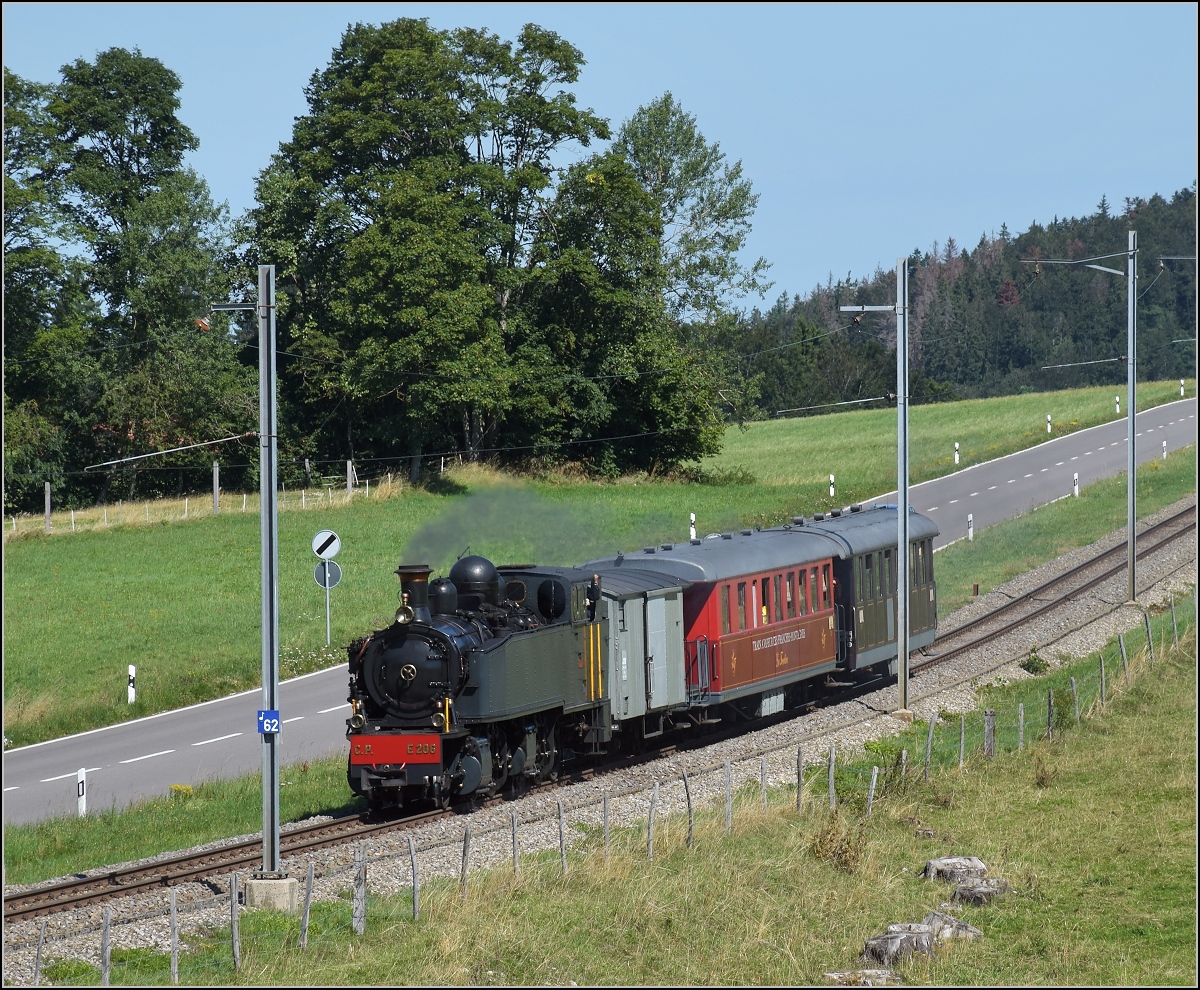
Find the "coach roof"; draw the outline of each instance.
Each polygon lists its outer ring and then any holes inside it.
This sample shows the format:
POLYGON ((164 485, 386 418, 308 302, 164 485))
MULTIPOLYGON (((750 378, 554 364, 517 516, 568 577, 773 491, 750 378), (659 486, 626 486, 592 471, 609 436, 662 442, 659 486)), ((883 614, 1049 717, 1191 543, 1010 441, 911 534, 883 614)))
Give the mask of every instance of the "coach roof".
MULTIPOLYGON (((653 572, 686 583, 712 582, 745 574, 779 570, 836 556, 841 558, 896 545, 896 511, 894 507, 879 507, 798 525, 712 536, 698 541, 652 548, 581 564, 579 568, 604 574, 625 571, 653 572)), ((926 517, 910 512, 910 539, 915 542, 938 534, 937 526, 926 517)))

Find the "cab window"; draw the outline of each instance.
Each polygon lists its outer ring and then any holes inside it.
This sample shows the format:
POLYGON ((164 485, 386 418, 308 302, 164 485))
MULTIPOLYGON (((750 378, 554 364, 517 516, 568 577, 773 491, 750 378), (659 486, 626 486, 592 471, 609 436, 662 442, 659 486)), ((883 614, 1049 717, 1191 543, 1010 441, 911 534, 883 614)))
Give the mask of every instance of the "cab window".
POLYGON ((730 631, 730 588, 727 584, 721 587, 721 629, 722 635, 727 635, 730 631))
POLYGON ((761 585, 761 603, 760 607, 761 615, 761 621, 763 625, 768 624, 770 615, 769 600, 769 594, 770 578, 762 578, 760 583, 761 585))
POLYGON ((747 621, 747 586, 745 582, 739 582, 737 588, 738 622, 738 629, 743 631, 746 627, 747 621))
POLYGON ((822 608, 827 609, 831 607, 831 565, 827 563, 822 565, 821 572, 821 598, 822 608))

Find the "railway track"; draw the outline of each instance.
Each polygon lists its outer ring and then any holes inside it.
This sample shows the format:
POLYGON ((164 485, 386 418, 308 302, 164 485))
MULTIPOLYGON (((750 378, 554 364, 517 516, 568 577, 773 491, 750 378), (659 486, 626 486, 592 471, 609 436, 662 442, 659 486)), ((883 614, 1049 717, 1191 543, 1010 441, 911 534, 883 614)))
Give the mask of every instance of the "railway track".
MULTIPOLYGON (((254 866, 261 862, 262 841, 256 838, 123 869, 115 870, 4 896, 4 920, 6 924, 72 909, 156 887, 167 887, 254 866)), ((1026 622, 1064 604, 1125 570, 1126 563, 1125 544, 1118 544, 937 639, 926 656, 912 663, 913 674, 929 669, 1006 634, 1026 622)), ((279 837, 282 858, 361 840, 380 833, 406 828, 455 813, 439 809, 385 818, 363 814, 290 829, 279 837)), ((638 755, 619 758, 608 765, 588 767, 573 773, 565 773, 545 786, 558 787, 700 746, 707 746, 740 732, 744 726, 734 726, 681 739, 638 755)), ((1150 556, 1191 531, 1195 524, 1196 507, 1182 510, 1139 534, 1139 560, 1150 556)), ((840 703, 879 686, 881 678, 832 693, 820 700, 760 721, 763 727, 791 719, 817 708, 840 703)))
MULTIPOLYGON (((1053 610, 1123 572, 1127 565, 1127 545, 1121 543, 1088 559, 983 615, 939 636, 920 660, 910 666, 914 673, 942 664, 1011 632, 1013 628, 1053 610)), ((1195 525, 1196 507, 1192 506, 1180 511, 1139 533, 1137 559, 1143 560, 1191 532, 1195 525)))

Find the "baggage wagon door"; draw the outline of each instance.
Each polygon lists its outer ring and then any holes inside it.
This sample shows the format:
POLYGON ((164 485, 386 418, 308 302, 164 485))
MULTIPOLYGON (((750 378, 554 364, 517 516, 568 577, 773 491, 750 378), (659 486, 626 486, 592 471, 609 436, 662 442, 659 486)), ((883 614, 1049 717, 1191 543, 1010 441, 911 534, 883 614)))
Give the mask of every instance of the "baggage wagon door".
POLYGON ((659 595, 648 595, 645 602, 645 631, 647 683, 647 709, 656 710, 685 703, 686 695, 682 630, 682 597, 678 589, 659 595))

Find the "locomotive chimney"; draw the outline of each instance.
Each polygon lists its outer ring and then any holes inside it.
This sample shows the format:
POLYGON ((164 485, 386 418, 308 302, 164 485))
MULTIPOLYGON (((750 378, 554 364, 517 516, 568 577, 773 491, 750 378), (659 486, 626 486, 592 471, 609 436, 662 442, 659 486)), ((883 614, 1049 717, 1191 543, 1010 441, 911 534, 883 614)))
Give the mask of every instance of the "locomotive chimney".
POLYGON ((426 623, 431 622, 428 594, 429 590, 429 577, 433 569, 428 564, 419 564, 405 565, 401 564, 395 572, 400 578, 402 602, 412 608, 414 620, 426 623))

